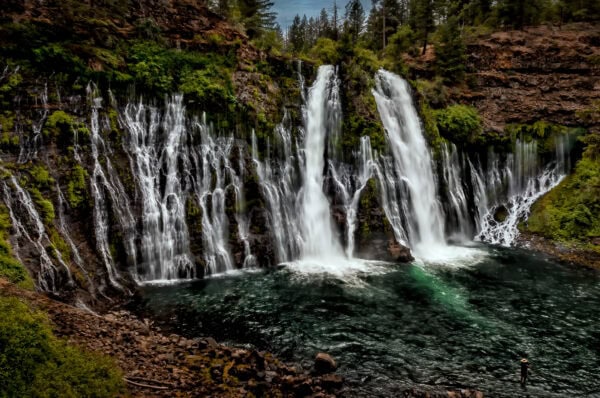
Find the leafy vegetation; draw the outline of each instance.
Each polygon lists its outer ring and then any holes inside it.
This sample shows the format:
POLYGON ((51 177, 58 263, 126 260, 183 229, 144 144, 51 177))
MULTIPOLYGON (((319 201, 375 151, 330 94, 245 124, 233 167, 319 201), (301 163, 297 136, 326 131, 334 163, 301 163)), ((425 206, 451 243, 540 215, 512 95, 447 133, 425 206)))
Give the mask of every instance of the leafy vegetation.
POLYGON ((535 203, 526 226, 527 230, 560 242, 592 249, 600 253, 600 244, 598 240, 600 236, 600 140, 598 134, 589 134, 582 139, 588 145, 582 159, 577 163, 574 173, 565 178, 558 186, 535 203))
POLYGON ((456 143, 462 143, 464 144, 473 142, 476 137, 482 132, 482 121, 476 109, 472 107, 463 105, 453 105, 443 109, 434 112, 439 132, 444 137, 456 143))
POLYGON ((0 297, 0 370, 0 383, 2 387, 0 397, 114 397, 124 392, 121 374, 113 363, 106 358, 83 352, 59 340, 53 335, 46 317, 41 313, 32 309, 15 297, 0 297))

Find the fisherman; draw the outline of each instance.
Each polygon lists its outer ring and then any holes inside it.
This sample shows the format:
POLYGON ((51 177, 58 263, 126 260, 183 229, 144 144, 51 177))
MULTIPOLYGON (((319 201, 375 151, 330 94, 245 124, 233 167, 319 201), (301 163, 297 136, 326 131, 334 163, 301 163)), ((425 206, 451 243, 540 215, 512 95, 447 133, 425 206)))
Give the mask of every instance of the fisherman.
POLYGON ((521 375, 520 382, 523 387, 526 383, 528 375, 530 365, 528 360, 526 359, 528 358, 522 358, 520 362, 521 370, 521 375))

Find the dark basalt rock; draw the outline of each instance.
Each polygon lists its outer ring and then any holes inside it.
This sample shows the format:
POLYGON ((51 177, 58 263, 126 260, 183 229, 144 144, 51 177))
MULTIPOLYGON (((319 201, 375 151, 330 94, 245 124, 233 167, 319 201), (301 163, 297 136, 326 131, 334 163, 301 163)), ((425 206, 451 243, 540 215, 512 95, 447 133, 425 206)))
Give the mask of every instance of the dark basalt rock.
POLYGON ((410 262, 414 259, 409 248, 399 243, 396 239, 392 228, 386 216, 379 199, 379 190, 375 179, 370 179, 361 194, 357 214, 357 224, 354 236, 355 240, 355 255, 361 258, 394 262, 410 262))

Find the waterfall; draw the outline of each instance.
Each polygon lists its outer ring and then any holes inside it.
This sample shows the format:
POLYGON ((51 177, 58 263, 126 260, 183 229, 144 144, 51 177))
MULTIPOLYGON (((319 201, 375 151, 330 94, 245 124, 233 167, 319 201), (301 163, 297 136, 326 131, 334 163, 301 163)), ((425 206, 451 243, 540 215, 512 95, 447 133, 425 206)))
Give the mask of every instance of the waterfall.
POLYGON ((302 255, 304 258, 311 257, 325 257, 334 258, 343 256, 342 249, 334 233, 331 218, 329 203, 323 191, 323 175, 325 163, 324 157, 327 134, 336 130, 331 120, 336 120, 341 109, 338 99, 338 80, 333 66, 320 66, 316 80, 310 89, 305 111, 305 129, 304 156, 305 160, 304 181, 302 189, 300 210, 303 239, 302 255))
POLYGON ((16 258, 22 263, 24 259, 21 252, 19 240, 23 239, 35 249, 39 257, 37 275, 37 287, 43 291, 52 292, 57 290, 59 280, 64 274, 68 284, 73 285, 71 272, 62 255, 50 238, 40 215, 36 209, 32 198, 28 191, 21 187, 15 176, 10 175, 10 184, 5 181, 2 182, 4 194, 4 201, 8 210, 14 232, 12 239, 14 246, 16 258), (61 268, 55 265, 53 258, 61 268))
POLYGON ((486 242, 508 246, 513 245, 519 235, 518 224, 528 217, 531 207, 535 201, 560 183, 568 172, 568 155, 570 147, 570 139, 569 134, 555 137, 556 160, 545 166, 540 165, 536 140, 526 141, 518 138, 515 144, 513 153, 508 156, 503 168, 494 153, 490 153, 490 167, 487 173, 487 189, 488 195, 485 200, 490 208, 481 217, 481 228, 477 238, 486 242), (508 196, 504 198, 502 193, 508 185, 508 196), (504 213, 499 219, 498 212, 504 213))
POLYGON ((186 197, 182 185, 184 180, 178 169, 180 157, 186 155, 182 143, 185 134, 184 109, 181 95, 173 97, 166 105, 166 112, 162 120, 158 111, 141 103, 136 106, 129 104, 124 111, 124 123, 127 130, 128 150, 134 161, 133 172, 141 192, 142 216, 141 247, 143 280, 170 279, 190 275, 193 264, 189 255, 187 226, 185 220, 185 207, 186 197))
POLYGON ((298 162, 298 156, 292 151, 291 128, 287 125, 288 115, 286 111, 283 121, 275 128, 275 136, 283 154, 279 159, 273 159, 267 158, 265 162, 260 162, 259 157, 256 134, 252 132, 252 154, 267 207, 267 214, 276 254, 277 262, 285 262, 294 260, 299 256, 302 243, 302 235, 296 213, 296 195, 295 188, 299 179, 296 166, 298 162))
POLYGON ((454 240, 463 242, 470 241, 473 236, 472 220, 469 208, 469 195, 467 181, 462 181, 466 171, 472 171, 471 164, 467 165, 468 159, 466 155, 462 155, 454 144, 445 142, 441 147, 442 186, 444 186, 447 200, 446 207, 446 212, 447 230, 454 235, 454 240))
POLYGON ((372 176, 375 165, 373 159, 373 154, 371 149, 370 138, 367 136, 362 136, 360 142, 360 150, 356 155, 356 169, 346 164, 341 164, 336 167, 333 161, 329 161, 329 170, 338 194, 342 199, 346 217, 346 246, 345 253, 348 258, 352 258, 354 253, 355 245, 355 235, 358 212, 358 208, 361 194, 366 186, 368 181, 372 176))
POLYGON ((191 160, 190 169, 195 171, 192 176, 194 197, 201 210, 202 216, 202 225, 203 257, 208 273, 213 274, 229 271, 235 269, 234 261, 229 244, 229 221, 226 211, 226 202, 228 193, 233 192, 237 209, 235 217, 238 221, 238 233, 244 245, 245 255, 243 262, 246 266, 253 266, 254 258, 250 250, 246 225, 247 221, 241 211, 243 199, 243 179, 237 175, 230 158, 235 147, 233 137, 214 137, 209 125, 204 121, 194 123, 200 134, 200 142, 198 146, 191 142, 190 156, 191 160))
POLYGON ((113 287, 124 289, 118 280, 122 278, 116 268, 109 242, 109 204, 106 197, 108 192, 110 200, 110 209, 113 213, 123 234, 122 238, 124 246, 131 264, 136 264, 135 225, 136 225, 130 205, 130 200, 122 183, 112 165, 110 158, 111 151, 100 134, 100 123, 98 111, 101 107, 101 98, 96 96, 94 88, 90 85, 87 90, 92 105, 90 123, 90 142, 93 164, 93 170, 90 181, 92 196, 94 201, 93 216, 96 246, 107 273, 108 280, 113 287))
MULTIPOLYGON (((364 262, 353 259, 360 198, 372 178, 376 182, 379 201, 397 242, 412 248, 417 256, 427 260, 444 260, 453 254, 445 239, 462 242, 474 239, 511 246, 518 235, 518 224, 528 216, 532 203, 560 182, 570 169, 569 153, 572 142, 568 134, 554 137, 555 153, 549 156, 536 140, 517 139, 510 154, 496 154, 491 148, 487 154, 467 153, 448 141, 440 146, 439 164, 433 160, 406 81, 383 69, 375 75, 376 86, 372 91, 385 132, 387 147, 382 154, 372 149, 369 137, 360 137, 360 147, 342 154, 340 147, 342 113, 337 72, 333 66, 321 66, 311 87, 305 90, 301 74, 302 124, 293 127, 288 111, 269 137, 252 132, 250 154, 246 142, 229 133, 218 131, 203 117, 188 115, 182 95, 171 95, 160 108, 139 100, 119 108, 113 98, 110 112, 116 112, 123 132, 118 141, 106 138, 110 125, 97 90, 91 83, 88 87, 90 146, 78 144, 77 129, 73 129, 73 160, 89 171, 92 207, 93 243, 110 285, 123 290, 122 270, 127 269, 138 283, 212 275, 240 268, 265 265, 272 257, 260 258, 253 245, 263 240, 252 220, 266 220, 276 261, 334 273, 364 262), (252 183, 252 200, 261 199, 265 208, 252 207, 252 212, 246 210, 246 198, 252 183), (552 162, 541 163, 543 156, 555 158, 552 162), (122 147, 110 147, 117 141, 122 147), (254 186, 262 196, 255 196, 254 186), (345 235, 338 237, 338 227, 345 235)), ((50 239, 57 230, 71 251, 73 262, 91 285, 95 276, 84 260, 89 248, 80 253, 67 225, 70 209, 58 183, 58 218, 47 232, 29 192, 20 186, 18 175, 0 182, 13 226, 16 256, 25 256, 18 244, 23 243, 39 252, 38 287, 50 291, 71 280, 69 266, 50 239)), ((40 108, 27 139, 21 130, 20 163, 42 156, 43 126, 48 116, 47 86, 39 96, 40 108)))
POLYGON ((376 87, 373 92, 385 131, 388 144, 392 154, 396 178, 402 181, 401 193, 397 198, 402 202, 401 206, 409 211, 403 214, 406 220, 404 224, 408 230, 406 235, 411 246, 419 256, 425 256, 430 253, 433 247, 442 247, 446 245, 443 231, 444 219, 440 205, 437 198, 436 181, 433 171, 433 163, 423 134, 422 127, 412 100, 408 83, 396 75, 381 69, 376 76, 376 87))
MULTIPOLYGON (((26 136, 23 131, 20 132, 19 143, 20 147, 18 159, 18 163, 26 163, 26 162, 36 158, 39 150, 42 144, 43 138, 42 130, 48 116, 49 111, 48 102, 48 87, 46 82, 42 91, 39 95, 35 97, 35 106, 37 115, 37 119, 32 120, 32 134, 26 136)), ((21 127, 14 126, 19 130, 21 127)))

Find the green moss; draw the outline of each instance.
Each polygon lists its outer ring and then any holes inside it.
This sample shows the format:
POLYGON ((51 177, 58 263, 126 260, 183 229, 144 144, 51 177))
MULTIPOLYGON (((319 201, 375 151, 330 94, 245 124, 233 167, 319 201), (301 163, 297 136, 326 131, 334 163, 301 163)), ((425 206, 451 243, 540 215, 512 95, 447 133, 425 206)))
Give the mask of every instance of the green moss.
POLYGON ((10 234, 11 222, 8 210, 3 204, 0 204, 0 277, 3 277, 23 288, 33 289, 34 285, 32 280, 27 271, 19 261, 14 256, 8 240, 10 234))
POLYGON ((69 175, 69 180, 67 184, 67 200, 70 206, 75 209, 83 207, 88 201, 89 195, 87 181, 89 176, 86 170, 81 165, 75 165, 72 169, 69 175))
POLYGON ((32 178, 32 183, 36 188, 41 189, 49 189, 53 184, 54 186, 55 180, 51 176, 48 170, 45 167, 38 165, 30 167, 29 172, 32 178))
POLYGON ((0 297, 0 371, 0 385, 2 385, 2 396, 67 397, 115 397, 125 392, 121 374, 112 361, 106 358, 83 352, 64 343, 53 335, 47 319, 43 314, 32 309, 15 297, 0 297))
POLYGON ((435 156, 439 153, 443 140, 440 134, 437 123, 435 111, 430 108, 429 104, 426 101, 422 100, 420 102, 420 112, 421 120, 423 124, 423 128, 428 142, 433 151, 435 156))
POLYGON ((71 129, 74 123, 74 118, 70 115, 61 110, 59 110, 52 113, 48 118, 44 127, 43 131, 44 135, 48 138, 55 138, 61 135, 67 135, 71 133, 71 129))
POLYGON ((50 200, 44 198, 40 191, 36 188, 30 188, 29 190, 34 202, 40 210, 41 216, 45 225, 51 225, 55 218, 55 210, 53 204, 50 200))
POLYGON ((9 76, 7 81, 3 84, 0 87, 0 94, 10 93, 12 91, 18 86, 22 83, 23 79, 20 73, 14 73, 9 76))
POLYGON ((577 164, 574 173, 566 178, 554 189, 540 199, 534 204, 525 229, 531 232, 544 236, 553 240, 565 243, 584 246, 600 252, 600 246, 597 242, 600 235, 600 159, 592 157, 588 152, 577 164))
POLYGON ((477 111, 474 107, 462 105, 453 105, 435 112, 435 117, 439 132, 445 138, 457 144, 465 144, 474 142, 476 138, 482 133, 482 120, 477 111))
POLYGON ((5 150, 10 151, 18 150, 20 141, 19 136, 15 134, 14 130, 15 126, 15 116, 13 112, 9 111, 5 111, 2 113, 0 113, 0 148, 5 150))
MULTIPOLYGON (((49 228, 49 237, 54 249, 59 251, 61 255, 63 260, 66 262, 70 261, 71 257, 71 248, 58 232, 55 228, 49 228)), ((54 250, 49 250, 50 253, 54 253, 54 250)))

